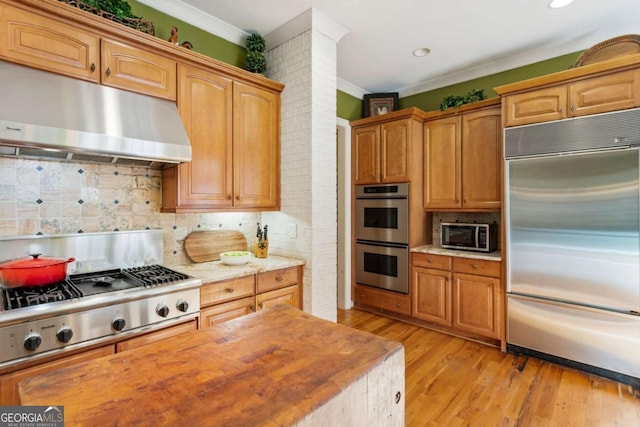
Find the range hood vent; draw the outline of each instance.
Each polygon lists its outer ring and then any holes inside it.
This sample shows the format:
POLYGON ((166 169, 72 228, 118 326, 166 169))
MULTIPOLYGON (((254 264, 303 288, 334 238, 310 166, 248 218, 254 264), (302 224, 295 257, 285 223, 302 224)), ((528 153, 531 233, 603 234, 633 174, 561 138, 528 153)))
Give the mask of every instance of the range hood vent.
POLYGON ((191 147, 185 130, 174 102, 104 86, 6 62, 0 60, 0 88, 3 95, 0 99, 0 155, 5 156, 27 157, 66 161, 109 163, 119 165, 159 168, 191 160, 191 147))

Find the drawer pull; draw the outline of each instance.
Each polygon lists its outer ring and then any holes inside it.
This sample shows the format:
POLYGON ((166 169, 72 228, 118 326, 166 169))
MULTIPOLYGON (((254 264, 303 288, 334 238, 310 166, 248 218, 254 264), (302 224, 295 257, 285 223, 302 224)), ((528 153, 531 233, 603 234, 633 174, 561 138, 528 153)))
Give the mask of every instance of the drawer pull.
POLYGON ((225 288, 225 291, 228 293, 233 293, 234 291, 234 289, 232 288, 225 288))
POLYGON ((249 307, 251 312, 255 312, 256 310, 254 303, 253 305, 252 303, 249 307))
POLYGON ((260 308, 258 309, 263 309, 264 307, 262 302, 261 302, 258 307, 260 308))
POLYGON ((278 282, 280 282, 284 280, 282 276, 278 275, 277 275, 275 279, 278 282))
POLYGON ((398 404, 400 402, 401 398, 402 395, 400 391, 397 391, 395 395, 395 403, 398 404))
POLYGON ((96 68, 95 63, 92 63, 90 67, 90 71, 93 73, 94 72, 96 68))
POLYGON ((473 269, 477 269, 478 268, 476 264, 472 264, 471 266, 473 269))
POLYGON ((108 67, 105 74, 106 74, 107 78, 108 77, 111 75, 111 71, 109 67, 108 67))
POLYGON ((431 258, 430 260, 428 257, 427 262, 428 263, 432 263, 433 262, 431 258))
POLYGON ((399 307, 400 309, 401 305, 400 303, 396 303, 395 305, 398 309, 399 307))

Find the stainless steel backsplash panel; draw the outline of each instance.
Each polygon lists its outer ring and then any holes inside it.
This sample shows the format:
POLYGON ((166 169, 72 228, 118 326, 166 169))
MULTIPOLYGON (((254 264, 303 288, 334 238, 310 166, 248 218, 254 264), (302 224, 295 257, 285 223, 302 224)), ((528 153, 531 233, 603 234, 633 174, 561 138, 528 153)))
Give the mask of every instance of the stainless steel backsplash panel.
POLYGON ((116 268, 124 268, 144 265, 163 264, 163 230, 135 230, 129 231, 88 233, 31 236, 13 236, 0 238, 0 261, 27 257, 31 254, 40 253, 44 256, 66 258, 73 257, 77 260, 69 265, 68 270, 69 274, 106 270, 116 268))

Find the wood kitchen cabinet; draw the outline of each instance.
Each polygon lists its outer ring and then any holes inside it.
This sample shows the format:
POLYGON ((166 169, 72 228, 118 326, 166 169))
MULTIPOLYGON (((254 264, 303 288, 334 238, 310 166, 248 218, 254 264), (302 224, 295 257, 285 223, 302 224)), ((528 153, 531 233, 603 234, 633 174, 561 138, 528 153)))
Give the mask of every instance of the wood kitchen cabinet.
POLYGON ((411 301, 409 295, 395 292, 387 291, 359 284, 354 284, 353 293, 354 304, 358 307, 363 307, 374 311, 383 313, 387 312, 400 314, 408 316, 411 314, 411 301))
POLYGON ((0 4, 0 27, 3 33, 0 39, 0 57, 11 61, 89 81, 100 82, 100 37, 96 34, 39 14, 29 12, 22 9, 4 4, 0 4))
POLYGON ((515 126, 549 121, 600 113, 640 106, 640 69, 615 72, 577 80, 570 82, 508 95, 503 100, 505 120, 505 126, 515 126))
POLYGON ((136 47, 101 37, 97 34, 52 18, 7 5, 0 5, 0 28, 7 32, 0 42, 0 57, 26 65, 127 90, 172 100, 176 100, 176 61, 164 56, 136 47))
POLYGON ((20 401, 18 391, 18 385, 22 380, 60 368, 95 359, 115 353, 115 345, 108 345, 62 358, 49 362, 23 369, 4 375, 0 376, 0 406, 19 405, 20 401))
POLYGON ((297 308, 302 308, 302 266, 268 271, 219 282, 205 284, 201 287, 200 296, 201 309, 200 314, 200 325, 204 328, 266 308, 276 304, 287 304, 297 308))
POLYGON ((178 68, 178 107, 192 146, 192 161, 163 170, 163 189, 162 212, 188 212, 230 210, 265 210, 278 209, 280 204, 279 187, 280 170, 279 161, 279 93, 238 82, 207 69, 180 64, 178 68))
POLYGON ((496 340, 501 340, 503 319, 502 296, 503 291, 500 278, 501 263, 497 261, 418 253, 412 253, 412 292, 413 318, 446 327, 446 331, 457 333, 467 333, 496 340))
POLYGON ((420 166, 415 161, 420 159, 422 133, 420 112, 416 109, 408 109, 352 123, 352 162, 353 184, 399 183, 410 182, 420 177, 420 166))
MULTIPOLYGON (((502 164, 502 139, 501 112, 499 107, 481 108, 476 111, 470 110, 451 116, 426 121, 424 125, 424 167, 423 202, 425 210, 499 210, 501 206, 502 164)), ((481 106, 495 105, 499 100, 486 100, 481 106)))
POLYGON ((110 86, 144 94, 176 101, 176 87, 177 81, 176 60, 115 41, 102 38, 101 43, 101 83, 110 86))

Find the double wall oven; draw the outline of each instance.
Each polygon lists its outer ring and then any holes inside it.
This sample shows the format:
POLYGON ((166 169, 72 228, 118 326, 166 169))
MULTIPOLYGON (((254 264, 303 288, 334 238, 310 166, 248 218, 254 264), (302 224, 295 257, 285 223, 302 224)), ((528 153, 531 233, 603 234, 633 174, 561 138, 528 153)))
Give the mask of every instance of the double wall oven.
POLYGON ((355 191, 355 249, 356 283, 407 294, 409 287, 409 183, 400 184, 370 185, 357 185, 355 191))

